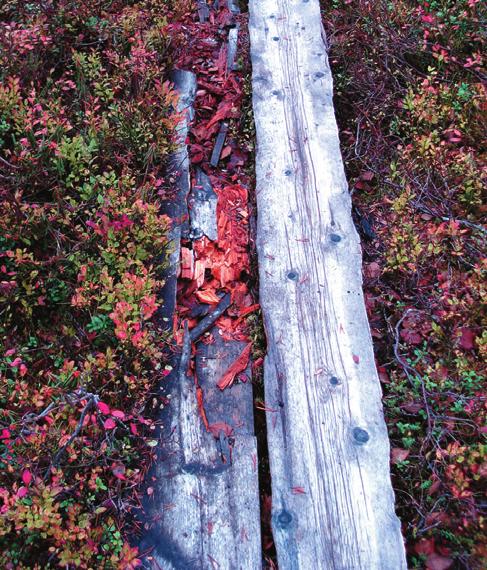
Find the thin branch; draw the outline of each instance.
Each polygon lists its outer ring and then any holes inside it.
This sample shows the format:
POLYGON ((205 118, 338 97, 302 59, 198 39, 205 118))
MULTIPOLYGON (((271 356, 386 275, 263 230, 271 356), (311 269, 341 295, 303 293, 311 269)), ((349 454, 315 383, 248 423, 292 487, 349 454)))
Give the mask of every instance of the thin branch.
POLYGON ((82 411, 78 424, 75 430, 68 440, 58 451, 54 457, 52 464, 55 467, 57 467, 62 456, 69 445, 78 437, 82 430, 86 416, 91 410, 94 406, 97 400, 97 396, 91 393, 85 406, 82 411))

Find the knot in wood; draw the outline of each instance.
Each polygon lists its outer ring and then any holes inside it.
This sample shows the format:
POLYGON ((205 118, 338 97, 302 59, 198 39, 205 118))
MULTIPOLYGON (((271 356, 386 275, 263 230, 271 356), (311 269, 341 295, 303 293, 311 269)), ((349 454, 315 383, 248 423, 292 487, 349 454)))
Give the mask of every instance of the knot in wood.
POLYGON ((353 436, 354 440, 357 444, 362 445, 368 442, 370 438, 370 437, 367 431, 359 427, 355 427, 353 430, 353 436))
POLYGON ((290 512, 284 509, 280 511, 280 512, 277 516, 277 523, 278 521, 280 527, 283 528, 287 528, 291 523, 293 518, 290 512))

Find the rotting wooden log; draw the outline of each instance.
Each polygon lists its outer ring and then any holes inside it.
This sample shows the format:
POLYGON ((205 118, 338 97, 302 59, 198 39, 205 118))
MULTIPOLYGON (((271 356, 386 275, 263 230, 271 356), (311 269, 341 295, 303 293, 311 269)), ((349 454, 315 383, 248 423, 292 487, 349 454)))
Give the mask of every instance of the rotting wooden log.
POLYGON ((327 56, 318 0, 250 0, 250 28, 253 75, 253 102, 257 136, 256 160, 260 294, 269 348, 265 363, 265 386, 273 509, 272 523, 280 570, 296 569, 399 570, 407 567, 399 522, 395 514, 389 464, 389 445, 381 402, 381 394, 362 291, 360 242, 351 218, 351 204, 343 169, 332 99, 332 78, 327 56))
POLYGON ((196 380, 186 375, 190 342, 189 334, 186 349, 181 357, 182 365, 168 377, 168 389, 171 402, 161 413, 161 443, 150 481, 151 496, 145 499, 147 520, 144 535, 139 547, 146 554, 143 560, 146 568, 167 570, 210 569, 244 570, 261 568, 261 549, 256 438, 253 433, 252 388, 250 382, 238 384, 223 392, 217 388, 217 381, 242 349, 242 343, 224 343, 215 327, 213 331, 216 343, 209 345, 198 343, 196 359, 196 380), (198 389, 204 394, 204 407, 209 429, 205 428, 198 402, 198 389))
MULTIPOLYGON (((160 412, 157 432, 153 435, 159 442, 153 467, 147 477, 143 499, 143 532, 138 544, 144 568, 155 570, 244 570, 261 568, 261 542, 256 439, 254 435, 252 388, 250 382, 237 384, 222 392, 217 386, 218 380, 242 350, 243 343, 223 341, 217 328, 211 329, 216 342, 209 346, 198 341, 195 362, 196 377, 189 376, 187 370, 191 355, 191 343, 196 341, 230 305, 230 295, 226 294, 212 312, 205 316, 190 332, 186 330, 182 353, 173 357, 173 369, 161 389, 169 402, 160 412)), ((187 216, 186 200, 189 192, 189 162, 185 143, 196 81, 191 73, 179 72, 171 77, 181 94, 179 110, 188 109, 187 118, 180 127, 179 148, 173 157, 172 175, 178 188, 177 200, 164 206, 164 211, 180 222, 187 216)), ((176 223, 171 230, 172 252, 169 267, 163 276, 165 280, 163 292, 164 304, 161 314, 166 330, 171 325, 176 303, 177 269, 181 252, 180 241, 182 236, 181 223, 176 223)))
POLYGON ((171 74, 170 78, 175 88, 180 94, 177 111, 183 114, 183 119, 178 126, 177 136, 178 144, 176 151, 171 154, 169 168, 169 176, 178 192, 175 197, 162 202, 162 211, 174 221, 169 232, 169 256, 168 265, 161 277, 164 282, 160 295, 163 303, 157 314, 157 319, 161 327, 166 330, 172 330, 172 319, 175 311, 176 303, 177 275, 178 276, 181 251, 180 243, 182 236, 189 234, 189 226, 187 201, 190 190, 189 158, 186 143, 190 122, 193 117, 193 105, 197 86, 195 74, 180 70, 174 70, 171 74))

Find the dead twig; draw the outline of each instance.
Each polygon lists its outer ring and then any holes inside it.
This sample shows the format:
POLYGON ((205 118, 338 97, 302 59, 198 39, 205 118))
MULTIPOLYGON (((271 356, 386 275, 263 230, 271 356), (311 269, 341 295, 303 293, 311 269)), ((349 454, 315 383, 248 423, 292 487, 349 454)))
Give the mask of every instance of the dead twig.
POLYGON ((190 331, 189 336, 191 342, 197 341, 202 334, 207 331, 224 312, 228 309, 231 304, 231 296, 227 293, 221 300, 212 312, 205 317, 190 331))
POLYGON ((405 361, 399 353, 400 331, 400 327, 409 314, 415 311, 414 309, 407 309, 403 315, 396 324, 395 329, 394 356, 395 354, 396 359, 401 366, 409 381, 414 387, 413 377, 417 379, 420 383, 424 406, 427 414, 428 432, 423 444, 423 446, 429 441, 432 436, 433 422, 432 413, 428 401, 428 395, 422 378, 412 366, 405 361))
POLYGON ((93 394, 88 394, 88 400, 81 413, 79 421, 75 430, 68 440, 58 451, 54 457, 52 461, 52 466, 57 467, 64 453, 71 443, 78 437, 82 430, 86 416, 92 409, 96 404, 98 397, 93 394))

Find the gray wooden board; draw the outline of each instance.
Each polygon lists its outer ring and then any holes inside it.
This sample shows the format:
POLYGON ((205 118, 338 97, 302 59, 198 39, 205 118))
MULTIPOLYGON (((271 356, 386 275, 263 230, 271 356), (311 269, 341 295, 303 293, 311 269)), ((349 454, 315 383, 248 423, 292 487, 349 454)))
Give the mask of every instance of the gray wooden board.
MULTIPOLYGON (((261 547, 257 447, 253 426, 253 403, 249 369, 249 382, 237 384, 221 392, 216 384, 223 374, 243 349, 245 343, 223 340, 214 327, 215 344, 198 343, 195 358, 196 376, 204 393, 206 413, 210 424, 227 423, 232 429, 232 433, 219 432, 214 435, 206 430, 200 415, 195 382, 180 366, 181 356, 173 355, 173 370, 161 387, 169 402, 160 412, 158 426, 153 438, 159 440, 154 464, 147 477, 143 497, 143 532, 138 544, 145 568, 171 570, 244 570, 261 568, 261 547)), ((186 201, 189 191, 189 162, 185 143, 196 85, 194 75, 187 72, 177 72, 171 77, 181 94, 179 110, 187 109, 187 120, 180 127, 180 146, 172 158, 172 171, 178 191, 175 201, 164 205, 164 211, 176 219, 187 215, 186 201)), ((171 230, 172 251, 169 266, 164 274, 165 284, 163 289, 164 307, 160 315, 164 327, 169 330, 176 302, 177 272, 180 254, 180 241, 186 224, 176 223, 171 230)), ((207 221, 211 228, 215 222, 207 221)))
POLYGON ((207 345, 198 342, 195 365, 197 378, 204 393, 204 405, 210 425, 222 422, 234 429, 228 437, 221 430, 217 437, 207 431, 200 416, 194 379, 176 368, 168 378, 166 388, 171 402, 160 415, 161 431, 159 435, 161 443, 157 451, 157 458, 148 483, 152 493, 145 500, 146 517, 148 521, 140 549, 147 552, 143 562, 146 568, 170 570, 207 569, 247 570, 261 568, 261 550, 257 447, 253 429, 252 387, 250 382, 238 384, 222 392, 216 385, 221 376, 242 350, 244 343, 225 342, 219 337, 217 329, 213 329, 215 344, 207 345))
POLYGON ((216 138, 215 145, 211 156, 210 163, 212 167, 217 167, 220 160, 221 153, 224 145, 228 129, 228 124, 224 122, 221 125, 219 132, 216 138))
POLYGON ((172 320, 176 306, 176 299, 177 281, 181 251, 180 246, 182 234, 187 234, 189 230, 187 200, 190 189, 189 157, 185 142, 188 134, 189 124, 193 117, 193 111, 192 107, 196 92, 196 78, 193 73, 180 70, 173 70, 170 78, 180 95, 177 111, 185 114, 185 118, 178 127, 178 137, 179 145, 175 152, 171 155, 169 165, 169 175, 174 181, 174 185, 177 189, 176 196, 169 200, 164 200, 161 206, 162 212, 166 214, 174 221, 169 232, 169 257, 168 264, 161 276, 164 282, 160 295, 163 303, 156 316, 159 326, 165 330, 172 330, 172 320))
POLYGON ((236 434, 245 434, 250 435, 254 434, 253 399, 251 380, 250 364, 243 375, 247 381, 238 381, 229 389, 221 390, 215 389, 214 380, 219 380, 227 370, 229 366, 241 353, 246 346, 246 342, 230 341, 224 341, 216 328, 212 328, 212 335, 214 339, 213 343, 206 345, 202 342, 198 343, 195 362, 196 366, 196 372, 199 382, 205 393, 205 405, 209 424, 224 422, 231 426, 236 434))
POLYGON ((253 75, 253 100, 257 137, 256 161, 260 295, 269 347, 264 370, 273 508, 272 523, 280 570, 297 569, 397 570, 406 568, 404 548, 398 519, 395 514, 389 467, 389 445, 381 402, 381 394, 362 291, 360 243, 351 218, 351 204, 343 169, 332 99, 332 79, 327 56, 318 0, 250 0, 250 28, 253 75))
POLYGON ((210 179, 199 167, 196 171, 196 179, 191 191, 188 201, 191 226, 191 231, 190 238, 197 239, 205 235, 212 241, 216 241, 218 236, 217 223, 217 196, 212 187, 210 179))

